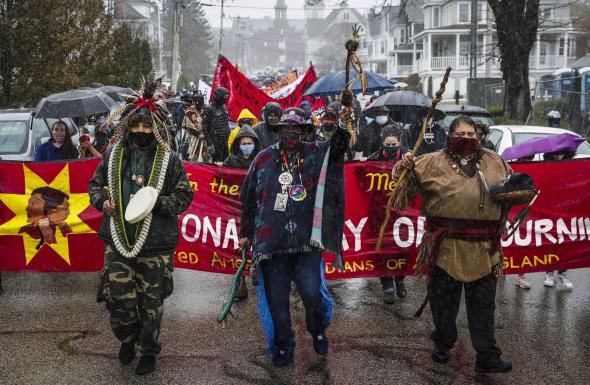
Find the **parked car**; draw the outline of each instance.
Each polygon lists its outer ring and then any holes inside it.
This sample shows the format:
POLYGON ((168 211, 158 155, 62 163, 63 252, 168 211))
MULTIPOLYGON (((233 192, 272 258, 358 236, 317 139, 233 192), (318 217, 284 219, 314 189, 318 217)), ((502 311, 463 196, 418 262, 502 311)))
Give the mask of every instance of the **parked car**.
MULTIPOLYGON (((490 126, 490 133, 487 138, 494 146, 498 154, 502 154, 506 149, 514 145, 533 138, 569 133, 579 136, 579 135, 570 131, 558 128, 535 126, 505 125, 490 126)), ((585 140, 578 148, 574 158, 586 158, 590 157, 590 144, 585 140)), ((541 154, 536 154, 534 160, 542 160, 541 154)))
MULTIPOLYGON (((0 110, 0 157, 2 160, 25 161, 30 161, 34 160, 36 149, 50 138, 51 125, 58 119, 44 118, 34 118, 34 109, 9 109, 7 110, 0 110)), ((79 132, 77 127, 73 120, 69 118, 60 119, 65 122, 70 132, 74 145, 78 145, 79 141, 79 132)))
POLYGON ((450 125, 455 118, 462 115, 467 115, 477 122, 479 122, 491 126, 495 124, 491 115, 488 111, 483 108, 475 106, 467 105, 445 104, 440 104, 435 108, 445 113, 445 118, 436 122, 440 125, 448 132, 450 125))

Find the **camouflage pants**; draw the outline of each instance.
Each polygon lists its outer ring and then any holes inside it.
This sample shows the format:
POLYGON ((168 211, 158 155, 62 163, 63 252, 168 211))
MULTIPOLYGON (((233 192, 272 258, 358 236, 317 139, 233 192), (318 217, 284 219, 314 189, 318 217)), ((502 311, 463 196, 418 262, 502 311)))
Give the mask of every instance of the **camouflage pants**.
POLYGON ((168 254, 147 256, 139 255, 135 258, 126 258, 118 253, 111 245, 105 243, 105 266, 101 276, 101 280, 97 300, 106 302, 106 306, 110 313, 110 322, 112 330, 117 339, 125 343, 136 342, 140 353, 144 355, 157 355, 162 348, 159 339, 163 310, 162 312, 163 300, 173 292, 172 271, 172 255, 168 254))

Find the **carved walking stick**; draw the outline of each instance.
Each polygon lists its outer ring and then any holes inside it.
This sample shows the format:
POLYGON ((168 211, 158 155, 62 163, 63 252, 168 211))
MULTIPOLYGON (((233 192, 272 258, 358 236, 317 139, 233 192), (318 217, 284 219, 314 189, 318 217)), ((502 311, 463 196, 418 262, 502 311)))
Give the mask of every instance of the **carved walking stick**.
MULTIPOLYGON (((444 94, 446 85, 451 71, 451 67, 447 67, 444 77, 440 85, 440 89, 436 92, 435 96, 423 122, 420 135, 412 151, 412 155, 415 156, 424 139, 425 133, 432 115, 436 106, 442 99, 442 95, 444 94)), ((392 206, 399 191, 399 187, 407 177, 409 173, 409 169, 404 169, 401 174, 389 196, 384 220, 381 226, 375 250, 380 251, 384 235, 385 229, 390 219, 392 206)), ((392 177, 393 175, 393 168, 392 170, 392 177)))
MULTIPOLYGON (((352 88, 352 84, 355 79, 350 80, 350 73, 351 67, 355 69, 361 78, 362 89, 362 93, 364 96, 366 92, 367 82, 366 76, 362 68, 360 60, 356 54, 356 50, 358 49, 360 43, 359 40, 359 34, 360 26, 355 25, 352 29, 352 37, 346 41, 345 46, 347 51, 345 77, 345 87, 341 94, 341 102, 343 107, 352 110, 353 106, 354 96, 351 90, 352 88)), ((351 149, 356 144, 356 133, 352 127, 352 123, 348 122, 347 125, 347 130, 350 135, 350 140, 349 145, 351 149)))

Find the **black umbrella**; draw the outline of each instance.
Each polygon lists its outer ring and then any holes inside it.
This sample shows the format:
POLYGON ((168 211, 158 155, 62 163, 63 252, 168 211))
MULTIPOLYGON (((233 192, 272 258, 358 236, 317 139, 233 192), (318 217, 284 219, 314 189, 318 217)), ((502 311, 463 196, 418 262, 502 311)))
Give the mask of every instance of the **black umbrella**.
POLYGON ((139 95, 131 89, 123 87, 115 86, 104 86, 97 89, 103 92, 109 96, 116 101, 123 101, 127 99, 127 96, 136 97, 139 95))
POLYGON ((85 117, 94 114, 108 112, 118 104, 104 92, 97 90, 72 90, 51 95, 42 99, 35 108, 36 116, 41 118, 85 117))
POLYGON ((187 106, 190 104, 177 98, 168 98, 170 99, 166 99, 166 106, 169 111, 174 111, 177 107, 181 105, 187 106))
MULTIPOLYGON (((389 111, 389 115, 394 121, 401 122, 405 124, 419 124, 425 116, 432 103, 431 99, 425 95, 414 91, 393 91, 378 98, 368 107, 364 111, 364 115, 373 117, 379 114, 379 107, 387 107, 389 111)), ((432 117, 434 121, 445 118, 445 113, 439 110, 434 110, 432 117)))

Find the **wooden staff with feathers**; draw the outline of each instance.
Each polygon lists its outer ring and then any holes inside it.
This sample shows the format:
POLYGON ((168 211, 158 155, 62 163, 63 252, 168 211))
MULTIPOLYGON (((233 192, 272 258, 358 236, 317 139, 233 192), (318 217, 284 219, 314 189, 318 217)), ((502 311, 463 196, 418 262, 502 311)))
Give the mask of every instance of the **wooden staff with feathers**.
MULTIPOLYGON (((353 107, 354 96, 351 90, 353 82, 357 79, 350 79, 350 73, 351 67, 355 69, 361 78, 362 94, 365 95, 367 86, 367 81, 366 76, 362 68, 360 60, 356 54, 356 51, 359 47, 360 43, 359 34, 360 26, 356 25, 352 27, 352 37, 346 41, 345 46, 347 53, 345 71, 345 87, 341 94, 341 102, 347 113, 351 115, 353 107)), ((356 142, 357 136, 350 119, 347 120, 347 130, 350 136, 349 148, 353 148, 356 142)))
MULTIPOLYGON (((393 204, 400 199, 400 191, 403 190, 410 170, 404 169, 401 174, 389 196, 384 220, 381 226, 375 250, 380 251, 381 249, 384 233, 390 219, 393 204)), ((429 125, 429 121, 434 111, 436 106, 441 100, 446 88, 445 88, 451 71, 451 67, 447 67, 444 77, 428 111, 423 122, 420 135, 412 151, 412 156, 415 156, 424 139, 426 129, 429 125)), ((393 168, 392 170, 392 179, 393 177, 393 168)))

